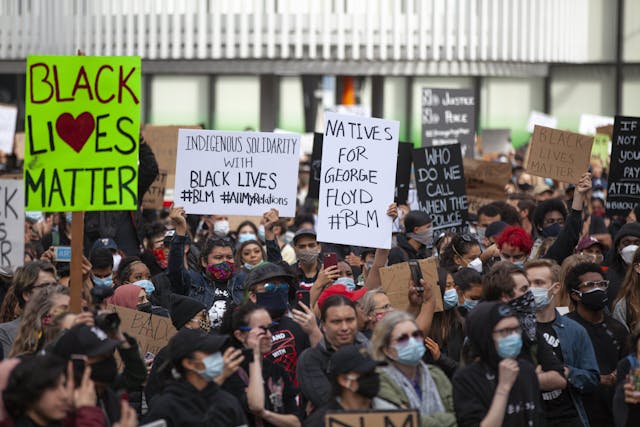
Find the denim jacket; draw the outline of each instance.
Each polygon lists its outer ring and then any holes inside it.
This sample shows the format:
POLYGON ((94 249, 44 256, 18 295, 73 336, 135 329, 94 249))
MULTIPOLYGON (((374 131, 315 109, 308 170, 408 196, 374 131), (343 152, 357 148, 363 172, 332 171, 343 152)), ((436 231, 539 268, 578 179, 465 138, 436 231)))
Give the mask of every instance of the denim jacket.
POLYGON ((585 426, 589 427, 589 421, 580 396, 581 393, 589 393, 594 392, 600 381, 599 369, 592 344, 587 332, 580 324, 562 315, 556 311, 556 316, 553 322, 553 326, 560 340, 563 358, 565 365, 569 367, 569 371, 567 379, 570 386, 569 389, 570 394, 581 420, 585 426))

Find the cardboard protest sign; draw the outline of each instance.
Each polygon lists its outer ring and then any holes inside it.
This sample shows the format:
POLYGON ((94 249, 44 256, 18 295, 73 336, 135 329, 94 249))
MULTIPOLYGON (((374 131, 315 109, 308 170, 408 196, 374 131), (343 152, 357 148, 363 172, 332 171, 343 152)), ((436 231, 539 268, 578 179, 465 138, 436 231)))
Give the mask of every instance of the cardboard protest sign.
POLYGON ((186 125, 176 126, 178 125, 163 126, 146 124, 142 131, 143 138, 149 145, 154 153, 159 169, 167 170, 166 188, 174 188, 175 184, 176 158, 178 135, 178 129, 203 129, 198 125, 186 125))
POLYGON ((528 173, 542 177, 555 179, 562 182, 577 183, 583 174, 588 170, 593 142, 593 136, 589 136, 540 126, 536 126, 527 153, 525 167, 528 173))
POLYGON ((176 332, 175 328, 172 324, 170 318, 151 314, 115 305, 109 305, 107 310, 118 313, 121 320, 121 326, 122 332, 126 333, 136 338, 141 355, 144 356, 148 352, 157 355, 160 349, 164 348, 176 332))
POLYGON ((318 200, 319 196, 320 183, 321 179, 322 150, 323 138, 323 133, 314 132, 313 147, 311 157, 311 161, 308 193, 306 198, 318 200))
POLYGON ((24 229, 25 225, 24 212, 24 184, 22 180, 14 179, 0 179, 0 266, 5 267, 16 267, 24 264, 24 229))
POLYGON ((465 180, 466 184, 466 193, 468 197, 472 195, 478 197, 502 200, 505 196, 505 186, 510 181, 512 172, 511 168, 511 164, 500 162, 490 162, 466 158, 463 159, 465 180))
POLYGON ((468 203, 468 212, 473 213, 477 213, 479 208, 484 205, 489 204, 497 200, 494 198, 487 198, 471 195, 467 195, 468 203))
POLYGON ((610 139, 613 135, 613 124, 609 124, 604 126, 596 127, 596 134, 607 135, 610 139))
POLYGON ((8 154, 13 152, 14 138, 17 115, 17 108, 12 105, 4 105, 0 104, 0 151, 8 154))
POLYGON ((423 88, 422 97, 422 146, 428 147, 460 143, 463 157, 474 157, 475 147, 475 98, 473 89, 439 89, 423 88))
POLYGON ((295 213, 299 160, 300 136, 292 134, 252 132, 230 132, 210 130, 179 129, 174 196, 175 203, 184 206, 187 213, 195 214, 246 215, 260 215, 272 208, 277 208, 283 217, 293 217, 295 213))
POLYGON ((607 198, 605 204, 607 215, 625 215, 640 202, 640 117, 633 117, 615 116, 610 167, 607 198))
POLYGON ((481 150, 483 155, 492 153, 507 154, 512 151, 511 136, 511 129, 483 129, 481 136, 481 150))
MULTIPOLYGON (((381 285, 388 297, 393 307, 397 309, 403 310, 407 307, 409 302, 408 297, 409 282, 411 278, 411 274, 408 262, 404 262, 386 267, 380 268, 380 273, 381 285)), ((434 297, 436 298, 435 303, 436 311, 443 311, 443 304, 442 297, 438 283, 438 279, 437 264, 434 257, 418 261, 425 283, 430 286, 434 297)))
POLYGON ((408 195, 410 184, 411 172, 412 156, 413 144, 409 142, 400 142, 398 146, 398 155, 395 184, 394 201, 399 204, 406 204, 408 199, 408 195))
POLYGON ((360 411, 329 412, 325 414, 324 423, 326 427, 399 427, 420 427, 420 418, 417 409, 409 410, 382 410, 360 411))
POLYGON ((536 125, 552 128, 557 127, 557 118, 553 116, 549 115, 536 111, 532 111, 529 117, 527 127, 527 131, 532 134, 536 125))
POLYGON ((318 216, 316 227, 319 241, 323 242, 380 248, 391 248, 392 219, 385 213, 393 200, 398 144, 399 122, 381 119, 325 113, 325 120, 322 156, 322 170, 320 186, 318 216))
POLYGON ((433 220, 432 225, 434 230, 462 232, 465 227, 468 208, 468 203, 465 190, 465 179, 460 144, 442 146, 424 147, 413 151, 413 158, 415 178, 420 210, 428 213, 433 220))
POLYGON ((589 135, 595 135, 597 132, 597 128, 609 125, 613 125, 614 121, 613 117, 588 114, 581 114, 580 118, 579 127, 579 133, 589 135))
POLYGON ((159 169, 158 171, 158 175, 154 181, 151 186, 143 196, 143 208, 148 209, 162 209, 163 205, 167 178, 167 170, 159 169))
POLYGON ((24 169, 26 210, 54 211, 134 210, 138 208, 138 152, 140 121, 140 96, 141 62, 139 57, 42 56, 29 56, 27 60, 26 114, 26 140, 24 169))
POLYGON ((15 134, 13 151, 16 156, 18 160, 24 160, 25 136, 24 132, 20 132, 15 134))

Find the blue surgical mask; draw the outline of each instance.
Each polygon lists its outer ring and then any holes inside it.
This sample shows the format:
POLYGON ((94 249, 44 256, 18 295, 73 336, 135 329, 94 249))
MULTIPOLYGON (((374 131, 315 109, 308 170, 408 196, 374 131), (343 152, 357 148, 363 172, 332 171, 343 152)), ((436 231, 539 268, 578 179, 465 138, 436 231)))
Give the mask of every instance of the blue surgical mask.
POLYGON ((353 279, 349 277, 341 277, 336 280, 335 280, 334 284, 342 284, 349 291, 354 291, 356 287, 356 285, 353 279))
POLYGON ((547 307, 550 303, 553 297, 549 299, 549 289, 542 287, 531 287, 530 289, 534 297, 536 310, 541 310, 547 307))
POLYGON ((447 310, 451 309, 457 306, 459 301, 458 296, 456 289, 452 288, 444 292, 443 299, 444 305, 444 309, 447 310))
POLYGON ((405 345, 401 346, 396 345, 397 357, 397 362, 404 364, 414 366, 418 364, 422 358, 426 350, 424 344, 420 341, 414 338, 415 337, 410 337, 408 341, 405 345))
POLYGON ((260 225, 258 228, 258 236, 262 242, 266 240, 265 235, 265 229, 264 225, 260 225))
POLYGON ((265 263, 264 259, 263 261, 261 261, 257 264, 256 265, 252 265, 248 263, 244 263, 244 268, 248 270, 251 270, 265 263))
POLYGON ((519 268, 522 269, 524 268, 524 261, 519 261, 517 262, 513 262, 514 265, 519 268))
POLYGON ((562 225, 558 223, 554 223, 554 224, 544 227, 543 226, 542 233, 543 237, 557 237, 562 229, 562 225))
POLYGON ((474 309, 477 305, 479 301, 477 300, 469 299, 465 299, 464 304, 463 302, 463 307, 470 311, 474 309))
POLYGON ((149 296, 155 291, 155 287, 153 283, 149 280, 140 280, 133 283, 135 285, 144 288, 148 297, 149 296))
POLYGON ((497 352, 500 357, 504 359, 507 358, 515 359, 519 355, 522 348, 522 338, 520 333, 514 333, 505 337, 499 337, 497 345, 497 352))
POLYGON ((241 244, 245 242, 253 240, 254 241, 258 240, 257 239, 255 234, 253 233, 243 233, 238 236, 238 243, 241 244))
POLYGON ((112 275, 102 278, 97 277, 93 275, 91 275, 91 279, 95 286, 100 287, 111 287, 113 284, 113 279, 112 275))
POLYGON ((206 381, 211 381, 215 378, 219 376, 222 372, 224 368, 224 361, 221 353, 219 352, 207 356, 202 360, 205 366, 204 370, 196 372, 206 381))

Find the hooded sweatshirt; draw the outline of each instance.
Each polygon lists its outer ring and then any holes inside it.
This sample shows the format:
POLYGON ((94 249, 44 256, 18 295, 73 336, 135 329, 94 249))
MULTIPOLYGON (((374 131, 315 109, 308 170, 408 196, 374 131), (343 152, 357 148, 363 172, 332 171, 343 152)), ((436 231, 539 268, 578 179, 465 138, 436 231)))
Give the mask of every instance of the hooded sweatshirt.
POLYGON ((626 236, 640 237, 640 223, 627 223, 616 233, 613 245, 607 254, 604 264, 609 267, 605 274, 605 278, 611 282, 607 291, 610 305, 612 304, 618 294, 626 273, 628 266, 622 259, 618 251, 618 246, 622 238, 626 236))
MULTIPOLYGON (((478 426, 486 415, 491 405, 498 382, 498 366, 501 360, 495 347, 493 336, 493 330, 498 322, 506 317, 515 316, 514 312, 506 305, 498 302, 482 302, 468 314, 466 325, 467 334, 473 348, 480 359, 457 371, 453 378, 454 403, 458 426, 478 426)), ((510 391, 504 418, 502 426, 544 425, 544 420, 537 377, 533 365, 525 360, 518 360, 520 371, 518 376, 510 391)))

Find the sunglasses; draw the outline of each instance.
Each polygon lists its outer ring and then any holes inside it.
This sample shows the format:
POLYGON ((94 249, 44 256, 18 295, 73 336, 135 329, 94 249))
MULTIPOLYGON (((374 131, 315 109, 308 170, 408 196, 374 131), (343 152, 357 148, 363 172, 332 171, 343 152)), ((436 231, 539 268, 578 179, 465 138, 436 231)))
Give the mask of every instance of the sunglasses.
MULTIPOLYGON (((280 323, 276 322, 273 322, 269 325, 265 326, 259 326, 255 327, 258 329, 262 329, 264 333, 265 333, 269 332, 271 328, 278 325, 280 323)), ((243 332, 248 332, 254 329, 249 326, 240 326, 238 329, 243 332)))
POLYGON ((265 292, 275 292, 279 290, 288 290, 288 284, 284 283, 269 283, 271 282, 264 284, 264 288, 265 292))
POLYGON ((410 338, 413 338, 417 340, 421 340, 423 339, 423 335, 422 331, 418 330, 415 330, 414 332, 410 334, 406 333, 402 334, 394 340, 399 344, 404 344, 408 342, 410 338))

